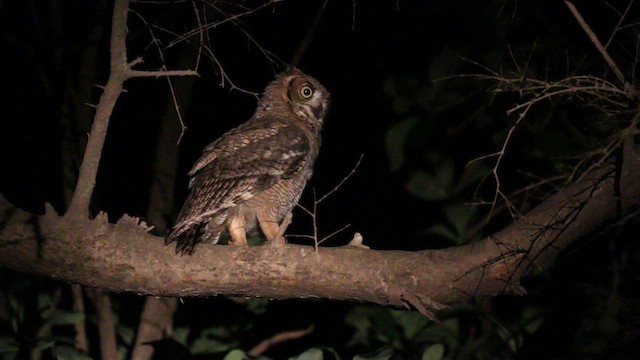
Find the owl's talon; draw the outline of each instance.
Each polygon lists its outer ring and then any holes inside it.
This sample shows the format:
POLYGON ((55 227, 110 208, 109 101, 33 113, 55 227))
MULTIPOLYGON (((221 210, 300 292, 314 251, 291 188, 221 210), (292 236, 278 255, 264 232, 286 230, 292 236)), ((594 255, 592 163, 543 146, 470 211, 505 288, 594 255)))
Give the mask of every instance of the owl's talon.
POLYGON ((286 238, 283 236, 279 237, 277 237, 271 241, 269 243, 270 246, 278 247, 281 246, 286 245, 286 238))

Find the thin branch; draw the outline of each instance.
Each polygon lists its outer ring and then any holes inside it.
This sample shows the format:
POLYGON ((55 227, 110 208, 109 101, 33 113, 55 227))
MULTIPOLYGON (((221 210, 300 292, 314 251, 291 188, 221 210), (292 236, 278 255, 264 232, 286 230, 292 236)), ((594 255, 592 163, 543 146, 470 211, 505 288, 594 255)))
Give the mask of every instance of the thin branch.
MULTIPOLYGON (((86 314, 85 317, 80 321, 74 324, 75 332, 75 339, 74 344, 76 349, 84 353, 88 352, 89 348, 86 331, 86 327, 85 322, 86 314)), ((72 307, 73 311, 78 313, 85 314, 84 300, 82 290, 82 286, 77 284, 70 285, 72 296, 72 307)))
POLYGON ((301 41, 299 43, 291 60, 291 66, 298 66, 303 56, 309 47, 320 23, 325 14, 326 6, 328 0, 324 0, 326 1, 322 4, 321 4, 316 13, 312 21, 309 25, 305 34, 301 41))
POLYGON ((223 19, 219 21, 211 23, 206 24, 196 29, 189 31, 178 38, 170 42, 165 48, 169 48, 189 39, 204 30, 209 30, 220 26, 226 23, 230 22, 234 22, 240 18, 246 16, 250 15, 271 5, 282 0, 270 0, 252 9, 247 10, 244 12, 231 15, 227 16, 223 19))
POLYGON ((153 77, 158 78, 156 77, 171 76, 198 76, 198 72, 193 70, 159 70, 155 71, 143 70, 131 70, 133 69, 127 71, 127 77, 130 78, 139 77, 137 78, 149 77, 153 77))
POLYGON ((339 189, 356 171, 358 168, 363 158, 364 154, 361 154, 358 160, 355 165, 349 173, 332 189, 320 198, 317 202, 320 203, 339 189))
POLYGON ((364 154, 361 154, 355 165, 349 173, 332 189, 319 199, 317 199, 317 195, 315 189, 313 189, 313 206, 312 211, 299 204, 296 205, 301 209, 312 218, 313 235, 309 236, 295 235, 293 236, 304 238, 310 238, 314 240, 314 249, 317 253, 320 244, 351 226, 349 225, 344 226, 321 239, 319 237, 319 231, 317 222, 318 206, 321 202, 338 190, 356 171, 362 161, 364 154))
POLYGON ((625 10, 622 14, 619 14, 619 19, 607 42, 604 46, 604 49, 608 49, 609 46, 612 42, 615 36, 622 27, 622 22, 623 24, 624 20, 628 14, 634 2, 634 0, 630 0, 625 10))
POLYGON ((269 338, 262 341, 251 349, 247 354, 251 357, 258 357, 270 348, 276 345, 281 343, 298 339, 308 335, 313 332, 314 328, 314 324, 312 324, 305 329, 286 331, 276 334, 269 338))
POLYGON ((627 82, 623 73, 607 51, 589 25, 582 16, 573 3, 567 0, 564 0, 565 5, 567 6, 582 28, 583 30, 588 36, 596 48, 600 53, 609 67, 610 67, 620 82, 624 84, 625 90, 628 90, 629 97, 635 97, 636 93, 635 88, 631 84, 627 82))
POLYGON ((346 224, 346 225, 339 229, 324 237, 318 241, 318 246, 327 240, 349 228, 352 225, 350 224, 346 224))
POLYGON ((100 341, 101 359, 106 360, 118 360, 118 355, 115 328, 115 324, 113 318, 111 303, 109 294, 97 289, 92 291, 93 295, 93 300, 96 308, 98 325, 98 329, 100 341))

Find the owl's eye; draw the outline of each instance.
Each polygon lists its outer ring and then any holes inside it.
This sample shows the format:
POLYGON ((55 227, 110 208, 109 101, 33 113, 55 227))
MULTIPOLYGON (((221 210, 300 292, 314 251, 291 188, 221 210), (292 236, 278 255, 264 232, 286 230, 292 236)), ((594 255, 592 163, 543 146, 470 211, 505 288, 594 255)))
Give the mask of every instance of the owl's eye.
POLYGON ((308 99, 311 98, 314 93, 314 92, 313 88, 309 85, 305 85, 301 87, 299 91, 300 96, 304 99, 308 99))

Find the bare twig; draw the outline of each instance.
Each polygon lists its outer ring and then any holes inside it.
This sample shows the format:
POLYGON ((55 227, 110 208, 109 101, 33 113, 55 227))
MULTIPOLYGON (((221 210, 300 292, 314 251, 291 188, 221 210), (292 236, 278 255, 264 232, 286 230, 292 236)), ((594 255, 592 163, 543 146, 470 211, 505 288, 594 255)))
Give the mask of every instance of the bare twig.
POLYGON ((270 348, 276 345, 284 342, 298 339, 303 337, 313 332, 314 328, 314 324, 312 324, 305 329, 286 331, 276 334, 269 338, 262 341, 252 348, 247 354, 252 357, 257 357, 261 355, 270 348))
POLYGON ((314 240, 314 248, 317 253, 318 249, 318 245, 339 233, 350 227, 350 224, 344 226, 321 239, 319 237, 319 231, 317 221, 317 209, 319 204, 335 192, 355 173, 363 158, 364 154, 361 154, 355 165, 349 173, 333 188, 319 199, 317 197, 315 189, 313 189, 313 204, 312 211, 299 204, 296 205, 300 208, 311 218, 313 227, 313 235, 292 235, 290 236, 305 238, 309 238, 314 240))
POLYGON ((304 37, 299 43, 293 56, 291 60, 291 65, 298 66, 304 54, 309 47, 312 41, 313 37, 317 32, 317 29, 324 15, 326 7, 327 0, 326 0, 317 10, 312 22, 309 25, 306 32, 304 37))
POLYGON ((326 241, 327 240, 349 228, 352 225, 350 224, 346 224, 348 225, 344 225, 343 227, 336 230, 330 234, 325 236, 317 242, 318 244, 319 245, 326 241))
POLYGON ((92 298, 94 302, 97 314, 98 328, 100 341, 101 359, 106 360, 118 360, 118 355, 115 328, 115 324, 113 319, 111 303, 109 294, 100 290, 94 290, 92 298))
POLYGON ((494 196, 490 204, 491 205, 489 213, 487 217, 487 222, 491 219, 499 198, 502 198, 510 211, 513 218, 519 215, 507 196, 502 190, 499 174, 499 168, 506 154, 506 150, 513 134, 517 127, 524 118, 526 114, 532 105, 533 104, 529 104, 524 111, 519 114, 518 118, 508 131, 501 148, 498 152, 480 157, 472 160, 466 165, 468 166, 474 162, 475 162, 492 157, 496 157, 495 163, 490 173, 483 178, 478 185, 475 196, 484 182, 489 176, 493 177, 495 184, 494 196))
POLYGON ((611 44, 617 33, 622 27, 622 22, 623 24, 624 20, 628 14, 634 2, 634 0, 630 0, 627 5, 627 6, 625 10, 621 15, 618 11, 616 11, 619 15, 619 19, 607 42, 604 46, 604 49, 608 49, 609 45, 611 44))
POLYGON ((332 189, 324 195, 318 200, 318 203, 322 202, 325 199, 336 191, 354 174, 357 170, 360 165, 364 155, 362 153, 354 166, 350 172, 332 189))
MULTIPOLYGON (((85 318, 75 324, 74 323, 75 333, 75 348, 80 351, 84 353, 88 353, 89 347, 86 331, 85 318)), ((72 296, 72 308, 74 312, 85 314, 84 299, 83 300, 82 286, 77 284, 70 285, 72 296)))
POLYGON ((624 86, 625 89, 630 97, 636 97, 637 92, 633 85, 627 82, 623 73, 607 51, 589 25, 582 16, 576 7, 572 2, 565 0, 564 2, 578 22, 582 29, 588 36, 596 48, 600 53, 609 67, 610 67, 618 79, 624 86))

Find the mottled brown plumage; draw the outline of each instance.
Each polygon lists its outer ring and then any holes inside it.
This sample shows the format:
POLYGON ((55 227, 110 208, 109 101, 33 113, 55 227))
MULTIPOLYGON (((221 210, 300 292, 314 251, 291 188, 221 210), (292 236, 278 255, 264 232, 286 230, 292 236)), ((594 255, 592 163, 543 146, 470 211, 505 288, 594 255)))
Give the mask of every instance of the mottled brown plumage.
POLYGON ((230 244, 246 245, 246 232, 256 228, 258 223, 267 240, 274 240, 281 220, 297 203, 308 180, 311 176, 321 141, 320 132, 329 104, 329 93, 318 81, 296 69, 292 69, 280 74, 267 86, 251 119, 228 132, 207 147, 190 172, 189 194, 174 226, 165 239, 166 244, 176 241, 176 252, 191 255, 199 242, 217 242, 224 231, 228 231, 231 236, 230 244))

